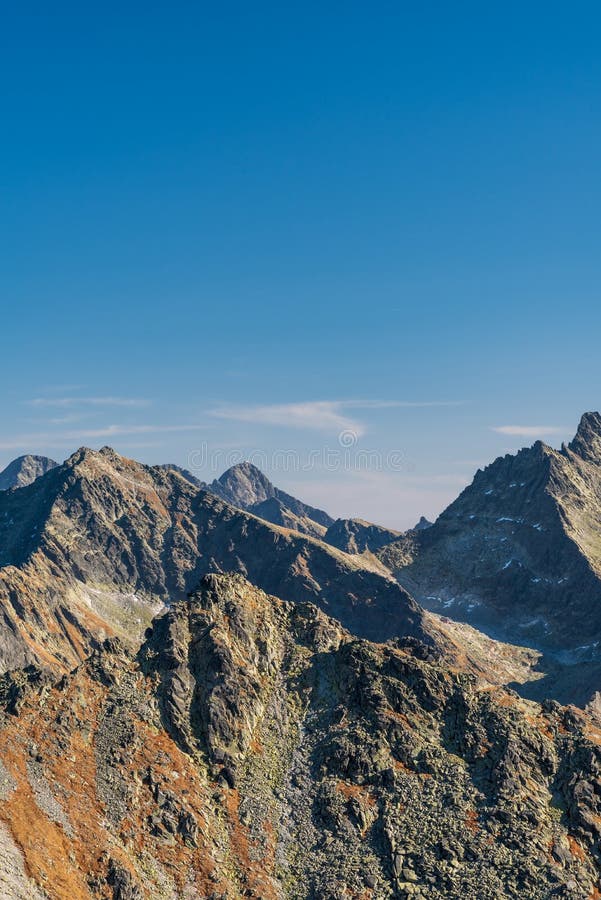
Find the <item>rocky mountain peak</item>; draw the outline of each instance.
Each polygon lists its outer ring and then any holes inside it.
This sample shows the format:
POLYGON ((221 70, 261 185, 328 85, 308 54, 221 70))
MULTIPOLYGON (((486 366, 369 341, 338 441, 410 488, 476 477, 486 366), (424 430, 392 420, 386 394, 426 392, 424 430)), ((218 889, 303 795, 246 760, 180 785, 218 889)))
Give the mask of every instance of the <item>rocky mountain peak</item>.
POLYGON ((230 502, 240 507, 245 508, 275 496, 277 491, 274 486, 264 473, 252 463, 245 461, 231 467, 225 472, 212 484, 211 489, 230 502))
POLYGON ((207 486, 207 490, 234 506, 254 514, 275 524, 317 537, 322 537, 334 520, 323 510, 312 507, 273 485, 267 476, 256 466, 248 460, 231 467, 217 479, 207 486))
POLYGON ((187 469, 178 465, 171 463, 167 464, 161 464, 155 467, 156 469, 167 472, 170 471, 177 473, 186 480, 197 487, 206 488, 206 484, 187 469))
POLYGON ((575 437, 569 446, 570 450, 589 462, 601 463, 601 415, 597 412, 587 412, 582 417, 575 437))
POLYGON ((28 454, 19 457, 11 462, 0 474, 0 490, 7 490, 13 488, 18 488, 26 486, 48 471, 58 466, 58 463, 48 457, 28 454))
POLYGON ((410 546, 401 539, 377 554, 393 568, 401 584, 427 608, 508 635, 515 642, 526 642, 538 647, 553 647, 579 654, 588 654, 596 666, 601 617, 598 612, 601 595, 601 414, 592 412, 584 414, 573 442, 559 451, 539 441, 513 455, 503 456, 476 474, 474 480, 428 529, 418 532, 410 546))
POLYGON ((432 526, 433 523, 424 516, 422 515, 416 525, 415 525, 413 530, 417 531, 424 530, 432 526))

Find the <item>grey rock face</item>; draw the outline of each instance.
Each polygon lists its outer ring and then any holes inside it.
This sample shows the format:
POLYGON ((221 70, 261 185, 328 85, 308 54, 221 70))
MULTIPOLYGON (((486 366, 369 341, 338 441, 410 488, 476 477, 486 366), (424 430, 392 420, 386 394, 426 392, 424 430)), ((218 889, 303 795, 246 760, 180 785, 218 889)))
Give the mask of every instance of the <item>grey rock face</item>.
POLYGON ((584 415, 573 443, 557 451, 540 442, 514 455, 503 456, 475 476, 473 482, 430 528, 415 533, 409 543, 405 537, 383 549, 379 555, 394 571, 399 581, 426 607, 455 618, 463 619, 517 643, 529 643, 540 647, 574 651, 583 661, 594 658, 595 644, 601 637, 601 417, 597 412, 584 415))
POLYGON ((202 488, 206 488, 206 483, 199 479, 187 469, 175 464, 162 464, 155 467, 157 469, 164 471, 171 471, 176 472, 193 485, 202 488))
POLYGON ((159 621, 139 657, 148 676, 157 680, 165 727, 187 753, 198 753, 225 792, 241 796, 241 818, 257 841, 262 829, 252 827, 271 808, 280 833, 280 863, 289 876, 282 898, 331 898, 372 888, 374 897, 492 898, 571 896, 572 884, 580 886, 574 897, 587 897, 598 877, 593 848, 599 828, 596 816, 601 807, 595 787, 601 754, 588 736, 588 716, 549 703, 545 709, 524 702, 511 692, 491 692, 470 677, 447 671, 444 660, 415 643, 379 646, 356 640, 312 606, 293 606, 261 594, 240 577, 206 577, 199 591, 159 621), (271 762, 267 771, 252 749, 259 746, 271 762), (554 814, 555 803, 566 809, 565 821, 554 814))
POLYGON ((51 459, 43 456, 26 455, 13 460, 0 474, 0 490, 8 490, 12 488, 19 488, 30 484, 39 477, 58 465, 58 463, 51 459))
POLYGON ((581 458, 596 465, 601 465, 601 415, 597 412, 586 413, 582 416, 576 436, 570 444, 568 449, 581 458))

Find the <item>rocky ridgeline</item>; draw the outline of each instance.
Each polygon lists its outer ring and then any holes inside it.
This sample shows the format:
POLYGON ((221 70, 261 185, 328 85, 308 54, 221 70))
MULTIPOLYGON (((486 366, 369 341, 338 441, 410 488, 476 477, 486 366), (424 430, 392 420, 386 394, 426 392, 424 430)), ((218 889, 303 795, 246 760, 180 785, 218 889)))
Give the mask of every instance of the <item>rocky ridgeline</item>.
POLYGON ((89 654, 108 635, 117 634, 135 644, 161 604, 185 597, 205 573, 236 571, 248 576, 259 587, 294 601, 313 601, 357 634, 383 640, 397 633, 425 637, 422 612, 402 588, 380 570, 298 532, 277 527, 230 505, 171 469, 145 466, 105 448, 98 452, 82 449, 62 464, 21 490, 0 493, 0 607, 5 627, 0 630, 0 671, 38 661, 67 670, 89 654))
POLYGON ((357 639, 311 604, 289 604, 263 593, 238 576, 207 576, 196 593, 155 621, 137 658, 118 641, 110 639, 74 672, 60 679, 35 669, 5 675, 0 683, 1 816, 12 839, 12 896, 97 897, 130 900, 153 898, 298 898, 431 898, 435 900, 500 900, 504 898, 599 897, 598 847, 601 830, 601 734, 584 713, 552 703, 542 707, 448 667, 440 653, 414 639, 380 645, 357 639))
POLYGON ((401 533, 358 519, 337 519, 328 529, 324 537, 325 541, 348 553, 357 554, 365 553, 367 551, 373 553, 401 537, 401 533))

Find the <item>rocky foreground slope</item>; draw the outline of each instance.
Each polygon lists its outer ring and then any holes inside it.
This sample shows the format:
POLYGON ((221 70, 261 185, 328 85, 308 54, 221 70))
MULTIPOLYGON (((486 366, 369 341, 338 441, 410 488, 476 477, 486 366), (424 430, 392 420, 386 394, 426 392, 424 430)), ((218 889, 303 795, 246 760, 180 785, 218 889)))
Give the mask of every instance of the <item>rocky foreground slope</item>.
POLYGON ((455 618, 464 619, 518 643, 528 642, 549 649, 571 653, 575 660, 595 659, 601 640, 601 417, 597 412, 584 415, 573 443, 556 451, 541 442, 516 454, 502 457, 476 475, 473 482, 430 528, 406 535, 377 552, 379 557, 422 605, 455 618))
POLYGON ((117 640, 108 640, 75 671, 59 679, 36 668, 6 674, 0 681, 0 822, 0 881, 4 898, 144 900, 158 898, 356 900, 411 897, 438 900, 489 900, 599 897, 599 838, 601 831, 601 734, 584 713, 552 703, 543 708, 455 668, 418 640, 378 644, 358 639, 310 604, 290 604, 264 594, 238 576, 208 576, 191 599, 179 601, 155 623, 137 657, 117 640))
POLYGON ((117 634, 135 643, 152 617, 165 602, 185 597, 205 573, 235 571, 246 575, 259 587, 293 601, 313 601, 356 633, 369 638, 384 639, 397 634, 411 634, 427 640, 422 611, 382 568, 353 558, 317 540, 271 524, 235 508, 171 470, 145 466, 105 448, 98 452, 82 449, 25 488, 0 493, 0 671, 34 662, 69 670, 109 635, 117 634))

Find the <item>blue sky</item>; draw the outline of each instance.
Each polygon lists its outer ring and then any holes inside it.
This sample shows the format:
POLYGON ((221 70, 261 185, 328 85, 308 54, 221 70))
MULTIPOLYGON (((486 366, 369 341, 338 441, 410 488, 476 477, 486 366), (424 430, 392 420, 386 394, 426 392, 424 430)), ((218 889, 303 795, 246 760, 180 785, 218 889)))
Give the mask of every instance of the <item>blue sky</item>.
POLYGON ((410 525, 422 512, 433 517, 470 480, 475 468, 540 436, 556 446, 572 434, 582 411, 601 407, 600 340, 601 16, 593 3, 413 4, 128 4, 30 4, 4 10, 1 44, 0 216, 2 316, 0 464, 26 451, 63 458, 79 445, 106 445, 147 462, 176 461, 209 478, 240 456, 254 455, 280 485, 338 515, 359 515, 398 527, 410 525))

